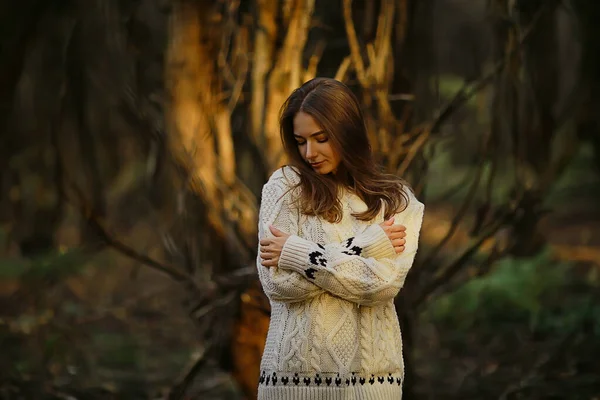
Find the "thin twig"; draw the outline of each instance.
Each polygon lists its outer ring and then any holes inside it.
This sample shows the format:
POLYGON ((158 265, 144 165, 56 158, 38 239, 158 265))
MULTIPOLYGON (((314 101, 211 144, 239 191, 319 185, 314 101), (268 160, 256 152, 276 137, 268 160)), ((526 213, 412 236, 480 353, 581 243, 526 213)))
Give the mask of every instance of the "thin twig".
POLYGON ((346 81, 349 68, 352 62, 352 60, 350 56, 346 56, 340 64, 337 71, 335 75, 335 79, 343 82, 346 81))
MULTIPOLYGON (((450 227, 441 241, 437 245, 433 251, 429 253, 422 265, 428 265, 438 254, 441 250, 452 237, 456 231, 461 221, 464 217, 474 199, 481 180, 485 165, 485 157, 482 156, 479 163, 476 174, 470 186, 467 194, 459 209, 453 217, 450 227)), ((484 149, 484 154, 488 153, 487 149, 484 149)), ((489 145, 489 140, 487 146, 489 145)))
POLYGON ((566 349, 568 345, 576 336, 580 328, 579 324, 578 324, 562 337, 549 354, 542 354, 533 364, 528 373, 517 382, 509 385, 500 396, 498 400, 504 400, 508 399, 510 395, 517 393, 531 386, 532 381, 539 377, 543 368, 558 358, 566 349))
POLYGON ((504 69, 505 65, 509 62, 510 58, 516 51, 520 49, 530 34, 537 23, 545 8, 543 5, 538 11, 528 26, 523 32, 519 39, 518 43, 500 60, 493 66, 492 70, 475 81, 466 83, 442 109, 438 113, 437 117, 431 122, 431 133, 437 133, 439 129, 453 113, 470 99, 474 95, 487 85, 504 69))
POLYGON ((321 59, 327 43, 323 40, 318 41, 312 54, 309 59, 307 68, 304 73, 304 77, 303 81, 307 81, 315 77, 317 72, 317 68, 319 63, 321 59))
POLYGON ((446 122, 453 113, 470 99, 474 95, 490 83, 503 68, 506 61, 504 60, 498 62, 491 71, 473 83, 466 83, 442 109, 438 113, 435 119, 431 123, 431 133, 437 133, 442 125, 446 122))
POLYGON ((499 229, 513 219, 515 214, 515 210, 506 211, 503 216, 499 217, 494 225, 488 227, 487 231, 478 238, 472 242, 471 246, 466 249, 459 257, 447 266, 441 269, 441 272, 422 290, 420 292, 412 304, 413 307, 417 307, 432 293, 445 283, 447 283, 478 250, 484 242, 494 235, 499 229))
POLYGON ((397 176, 403 176, 413 160, 426 143, 431 131, 427 130, 422 132, 413 144, 410 149, 406 157, 405 157, 397 171, 397 176))
POLYGON ((344 0, 343 4, 344 20, 348 42, 350 48, 351 56, 358 80, 364 88, 368 87, 365 70, 365 65, 362 56, 352 16, 352 0, 344 0))
POLYGON ((192 276, 174 267, 162 263, 140 253, 112 236, 99 220, 92 210, 81 190, 74 183, 69 186, 76 193, 80 203, 79 205, 75 205, 65 193, 62 194, 63 198, 75 206, 86 220, 91 228, 95 230, 101 240, 111 247, 118 251, 122 254, 145 265, 169 276, 179 282, 185 282, 191 284, 199 293, 202 290, 192 276))
POLYGON ((190 365, 182 375, 175 383, 172 387, 167 397, 168 400, 180 400, 185 398, 186 391, 192 381, 205 365, 210 357, 209 354, 213 347, 213 343, 207 342, 200 353, 196 354, 190 365))
POLYGON ((195 320, 199 320, 207 314, 225 306, 230 304, 236 297, 238 291, 232 291, 221 297, 212 301, 208 304, 202 306, 192 311, 191 315, 195 320))

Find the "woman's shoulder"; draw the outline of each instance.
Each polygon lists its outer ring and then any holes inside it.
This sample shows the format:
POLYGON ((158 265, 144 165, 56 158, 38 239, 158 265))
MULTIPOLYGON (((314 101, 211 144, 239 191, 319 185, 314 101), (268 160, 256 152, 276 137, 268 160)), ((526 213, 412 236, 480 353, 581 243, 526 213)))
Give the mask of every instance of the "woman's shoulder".
POLYGON ((408 202, 404 211, 415 210, 423 209, 424 208, 424 204, 418 199, 412 188, 405 184, 402 190, 405 195, 408 202))
POLYGON ((265 186, 269 186, 274 185, 283 187, 288 189, 294 187, 298 185, 300 181, 300 177, 299 172, 295 167, 289 166, 284 166, 273 172, 265 186))
POLYGON ((290 205, 291 204, 298 199, 300 176, 295 168, 287 166, 285 166, 274 171, 268 180, 264 185, 262 191, 262 198, 261 203, 265 201, 265 199, 271 199, 277 203, 290 205))

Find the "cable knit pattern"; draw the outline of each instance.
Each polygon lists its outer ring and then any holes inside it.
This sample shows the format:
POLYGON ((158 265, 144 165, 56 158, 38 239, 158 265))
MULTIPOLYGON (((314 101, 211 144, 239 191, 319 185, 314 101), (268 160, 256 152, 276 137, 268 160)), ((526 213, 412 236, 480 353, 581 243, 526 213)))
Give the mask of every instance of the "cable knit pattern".
POLYGON ((310 343, 311 349, 311 365, 312 369, 316 372, 321 372, 321 356, 323 340, 323 330, 321 322, 323 318, 322 314, 324 306, 323 302, 324 296, 319 296, 319 298, 312 302, 313 313, 314 317, 313 322, 312 320, 314 326, 313 331, 314 333, 312 342, 310 343))
POLYGON ((391 324, 392 318, 396 317, 395 311, 393 317, 391 316, 392 312, 392 307, 389 305, 384 307, 383 315, 384 317, 383 324, 384 326, 382 330, 383 338, 382 338, 385 343, 387 347, 385 353, 384 352, 386 364, 391 368, 393 367, 393 361, 395 354, 395 349, 393 345, 394 344, 393 329, 391 324))
POLYGON ((291 235, 282 250, 278 268, 264 268, 257 259, 259 277, 264 291, 271 303, 272 313, 267 341, 262 359, 259 392, 259 400, 300 399, 328 400, 333 399, 401 399, 404 374, 400 330, 393 300, 402 286, 416 254, 424 207, 410 191, 408 208, 395 216, 395 222, 406 226, 407 240, 405 251, 398 256, 379 223, 383 222, 383 212, 374 220, 367 222, 357 220, 351 214, 366 210, 366 205, 357 196, 341 190, 344 214, 340 223, 333 224, 316 217, 299 214, 297 203, 299 177, 293 169, 286 167, 275 172, 263 188, 258 228, 260 239, 270 236, 269 224, 291 235))
POLYGON ((369 307, 365 307, 362 311, 360 318, 360 322, 361 330, 360 334, 361 358, 361 370, 368 371, 372 369, 372 355, 373 357, 372 341, 371 339, 373 334, 372 327, 372 320, 371 313, 372 309, 369 307))

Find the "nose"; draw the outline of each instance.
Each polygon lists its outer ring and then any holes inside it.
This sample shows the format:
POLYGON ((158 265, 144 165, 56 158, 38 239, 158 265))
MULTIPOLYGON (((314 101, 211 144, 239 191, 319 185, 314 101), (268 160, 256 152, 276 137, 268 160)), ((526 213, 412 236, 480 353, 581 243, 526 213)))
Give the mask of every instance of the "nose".
POLYGON ((309 141, 307 141, 306 149, 306 153, 305 156, 307 160, 311 160, 315 158, 316 154, 316 152, 314 148, 314 145, 309 141))

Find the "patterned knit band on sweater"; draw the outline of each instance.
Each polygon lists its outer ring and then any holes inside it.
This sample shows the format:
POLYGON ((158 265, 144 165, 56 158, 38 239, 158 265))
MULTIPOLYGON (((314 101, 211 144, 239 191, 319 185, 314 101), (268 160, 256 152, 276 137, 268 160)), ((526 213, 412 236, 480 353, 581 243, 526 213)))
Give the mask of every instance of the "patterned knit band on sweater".
POLYGON ((416 254, 424 207, 409 190, 406 194, 409 199, 408 208, 395 216, 395 223, 406 226, 406 250, 398 255, 384 231, 379 225, 384 220, 383 209, 374 220, 367 222, 356 219, 351 214, 366 211, 367 205, 357 196, 346 191, 342 192, 343 216, 341 222, 333 224, 317 217, 300 214, 295 200, 299 194, 295 186, 299 180, 297 173, 288 166, 275 172, 263 188, 259 219, 259 240, 270 236, 269 224, 291 235, 282 250, 277 268, 266 268, 257 260, 260 281, 271 304, 271 321, 262 360, 258 400, 312 399, 317 400, 349 399, 396 400, 401 398, 404 369, 400 328, 393 301, 402 286, 416 254))

